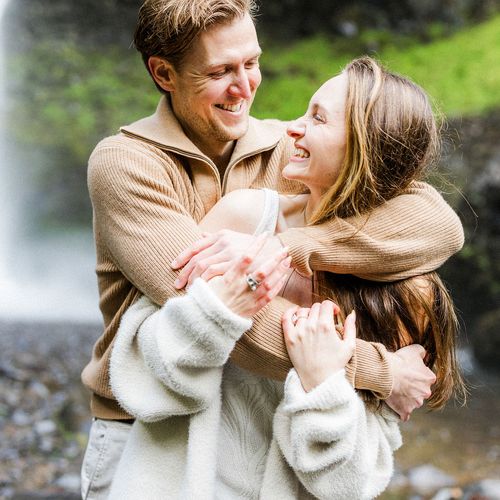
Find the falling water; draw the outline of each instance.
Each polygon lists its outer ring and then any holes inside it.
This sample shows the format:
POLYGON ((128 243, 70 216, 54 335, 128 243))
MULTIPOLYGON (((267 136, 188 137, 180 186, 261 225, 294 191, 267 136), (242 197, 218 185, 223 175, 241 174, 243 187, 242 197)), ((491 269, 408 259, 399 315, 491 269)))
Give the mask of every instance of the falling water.
POLYGON ((5 127, 6 121, 6 107, 7 101, 5 87, 6 89, 4 55, 4 15, 8 4, 8 0, 0 0, 0 199, 2 203, 2 208, 0 216, 0 285, 3 290, 2 283, 6 282, 7 276, 9 245, 10 239, 9 234, 10 204, 7 195, 9 191, 8 187, 7 168, 8 159, 6 153, 5 127))
POLYGON ((7 140, 8 94, 8 75, 5 49, 9 24, 6 18, 15 13, 9 6, 15 7, 14 2, 0 0, 0 227, 0 320, 96 321, 99 317, 96 281, 94 271, 94 253, 91 233, 64 230, 54 235, 34 235, 29 215, 23 208, 34 190, 29 174, 29 169, 25 168, 16 157, 15 141, 7 140))

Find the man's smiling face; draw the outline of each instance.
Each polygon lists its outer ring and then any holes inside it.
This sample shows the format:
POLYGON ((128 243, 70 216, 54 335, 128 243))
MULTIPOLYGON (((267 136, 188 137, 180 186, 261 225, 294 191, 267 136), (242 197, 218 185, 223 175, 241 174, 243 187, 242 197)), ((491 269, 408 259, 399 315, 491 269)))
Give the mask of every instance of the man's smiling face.
POLYGON ((217 25, 202 33, 197 39, 177 70, 174 70, 174 87, 170 93, 173 110, 188 137, 205 153, 229 144, 243 136, 248 128, 249 111, 261 79, 258 60, 261 52, 253 22, 250 16, 246 15, 227 24, 217 25))

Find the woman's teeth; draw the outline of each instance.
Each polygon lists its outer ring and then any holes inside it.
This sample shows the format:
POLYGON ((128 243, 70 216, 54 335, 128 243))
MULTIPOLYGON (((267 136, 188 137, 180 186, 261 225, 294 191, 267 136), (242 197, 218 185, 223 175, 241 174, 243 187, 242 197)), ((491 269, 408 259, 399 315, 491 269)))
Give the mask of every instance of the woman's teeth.
POLYGON ((302 158, 309 158, 310 156, 309 152, 299 148, 295 148, 294 155, 295 156, 302 158))

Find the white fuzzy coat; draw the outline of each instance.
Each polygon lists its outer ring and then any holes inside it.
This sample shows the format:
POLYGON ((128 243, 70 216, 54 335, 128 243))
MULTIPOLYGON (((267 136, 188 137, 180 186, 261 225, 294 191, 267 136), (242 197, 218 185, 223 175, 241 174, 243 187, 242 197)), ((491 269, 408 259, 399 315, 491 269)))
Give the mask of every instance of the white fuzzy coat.
POLYGON ((169 300, 160 310, 145 297, 130 308, 123 319, 113 350, 110 369, 113 392, 126 411, 137 418, 117 469, 110 496, 111 500, 149 500, 172 499, 195 500, 257 498, 266 500, 309 499, 373 499, 386 487, 393 471, 393 451, 402 444, 396 416, 388 409, 376 414, 369 411, 340 371, 308 393, 303 390, 296 372, 291 370, 284 385, 254 376, 226 362, 236 341, 251 326, 251 321, 237 316, 222 304, 204 281, 198 279, 189 290, 186 296, 169 300))

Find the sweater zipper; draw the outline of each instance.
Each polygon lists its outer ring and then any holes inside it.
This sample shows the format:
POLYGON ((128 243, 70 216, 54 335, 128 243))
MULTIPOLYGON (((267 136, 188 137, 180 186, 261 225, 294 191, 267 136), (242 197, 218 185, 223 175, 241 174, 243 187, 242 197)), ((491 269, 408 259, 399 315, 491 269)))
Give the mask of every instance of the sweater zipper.
POLYGON ((259 149, 247 154, 240 157, 228 165, 224 173, 222 184, 222 196, 226 195, 227 180, 230 172, 237 164, 246 159, 272 149, 280 142, 278 140, 276 143, 268 147, 263 148, 259 149))

